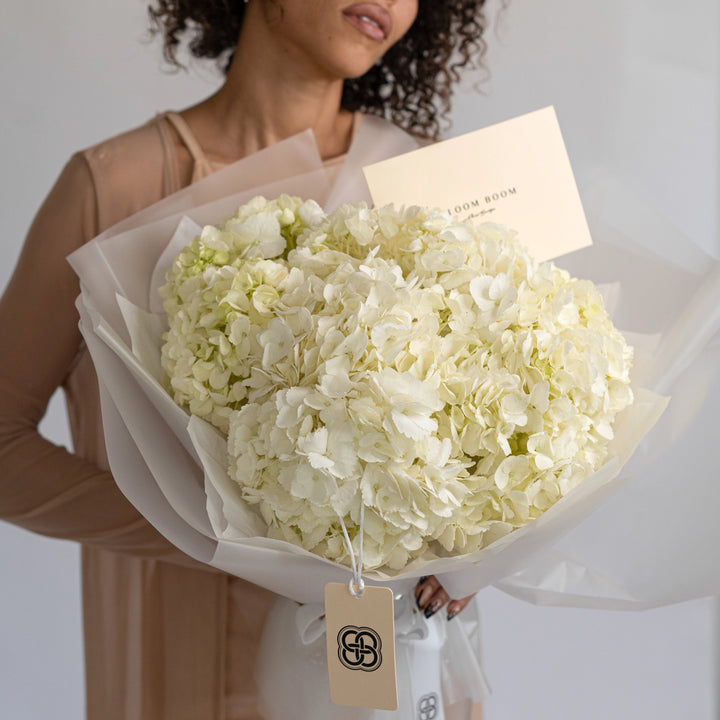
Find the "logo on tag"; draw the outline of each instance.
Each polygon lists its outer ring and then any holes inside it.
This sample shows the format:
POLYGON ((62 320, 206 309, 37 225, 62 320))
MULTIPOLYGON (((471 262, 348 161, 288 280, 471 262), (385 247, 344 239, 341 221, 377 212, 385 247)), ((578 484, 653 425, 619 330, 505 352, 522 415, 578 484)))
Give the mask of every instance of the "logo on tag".
POLYGON ((382 665, 381 639, 377 632, 368 627, 357 627, 349 625, 341 629, 337 637, 339 661, 348 669, 370 672, 377 670, 382 665))
POLYGON ((418 720, 433 720, 438 716, 440 699, 436 693, 431 693, 421 697, 418 703, 418 720))

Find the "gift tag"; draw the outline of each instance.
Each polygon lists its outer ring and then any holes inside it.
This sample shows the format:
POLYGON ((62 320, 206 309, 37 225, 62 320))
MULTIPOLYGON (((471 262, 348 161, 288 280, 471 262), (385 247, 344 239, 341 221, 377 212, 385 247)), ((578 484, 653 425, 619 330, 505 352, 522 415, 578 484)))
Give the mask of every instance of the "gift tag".
POLYGON ((347 584, 329 582, 325 587, 325 605, 327 646, 330 692, 331 699, 335 704, 395 711, 398 705, 395 659, 394 613, 393 594, 389 588, 365 586, 359 598, 352 595, 347 584))

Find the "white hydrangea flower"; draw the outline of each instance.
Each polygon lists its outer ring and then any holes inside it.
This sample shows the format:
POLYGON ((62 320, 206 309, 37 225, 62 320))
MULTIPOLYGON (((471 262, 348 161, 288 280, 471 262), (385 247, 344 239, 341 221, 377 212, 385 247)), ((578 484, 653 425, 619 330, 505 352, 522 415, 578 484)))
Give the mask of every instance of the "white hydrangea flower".
POLYGON ((438 211, 344 206, 328 216, 314 203, 284 196, 273 201, 255 198, 224 223, 206 229, 175 261, 162 292, 170 326, 161 357, 175 401, 227 432, 230 473, 268 524, 268 536, 297 544, 334 561, 349 563, 341 526, 342 517, 357 551, 361 502, 365 506, 364 551, 365 568, 400 569, 412 560, 475 551, 535 519, 602 464, 616 415, 633 400, 628 377, 633 353, 610 321, 593 284, 574 279, 550 263, 539 264, 527 255, 510 229, 490 224, 475 226, 438 211))

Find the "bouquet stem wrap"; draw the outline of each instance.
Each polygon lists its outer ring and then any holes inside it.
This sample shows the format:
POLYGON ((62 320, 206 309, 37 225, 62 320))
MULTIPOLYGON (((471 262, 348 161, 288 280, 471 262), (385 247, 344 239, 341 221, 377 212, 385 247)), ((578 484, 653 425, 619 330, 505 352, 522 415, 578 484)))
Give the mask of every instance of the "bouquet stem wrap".
POLYGON ((398 682, 399 710, 395 712, 336 706, 330 702, 322 604, 300 605, 279 597, 270 612, 258 660, 258 674, 264 715, 271 718, 298 717, 319 720, 381 720, 385 718, 416 718, 419 707, 425 706, 430 716, 452 720, 468 716, 469 708, 480 703, 490 690, 480 664, 480 620, 476 604, 472 603, 456 621, 449 623, 437 615, 427 620, 415 610, 412 596, 404 595, 395 599, 396 661, 398 682))

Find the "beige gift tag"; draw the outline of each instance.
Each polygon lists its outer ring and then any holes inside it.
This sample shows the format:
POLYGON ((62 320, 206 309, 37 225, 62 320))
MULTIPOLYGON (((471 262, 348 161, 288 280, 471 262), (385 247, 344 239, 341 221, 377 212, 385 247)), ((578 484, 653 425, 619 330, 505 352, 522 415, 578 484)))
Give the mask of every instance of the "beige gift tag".
POLYGON ((394 614, 393 593, 389 588, 366 586, 359 598, 351 595, 347 584, 329 582, 325 587, 325 605, 327 646, 330 692, 331 699, 335 704, 395 711, 398 705, 395 658, 394 614))
POLYGON ((480 130, 434 144, 363 168, 371 195, 376 206, 392 203, 396 205, 438 207, 462 218, 499 223, 519 231, 519 239, 538 260, 546 260, 591 244, 591 238, 568 157, 554 110, 548 107, 480 130))

